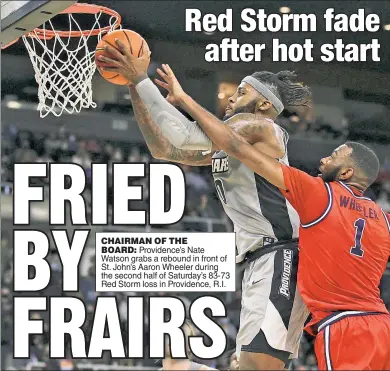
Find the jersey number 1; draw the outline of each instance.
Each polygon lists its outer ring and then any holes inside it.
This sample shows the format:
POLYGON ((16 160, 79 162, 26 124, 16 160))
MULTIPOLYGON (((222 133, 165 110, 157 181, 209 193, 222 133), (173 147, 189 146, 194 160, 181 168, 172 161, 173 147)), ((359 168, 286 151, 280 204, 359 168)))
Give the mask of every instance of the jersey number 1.
POLYGON ((363 257, 364 253, 364 251, 361 246, 361 242, 366 221, 365 219, 357 219, 354 224, 355 230, 356 228, 355 237, 355 246, 351 248, 350 252, 351 254, 359 257, 363 257))

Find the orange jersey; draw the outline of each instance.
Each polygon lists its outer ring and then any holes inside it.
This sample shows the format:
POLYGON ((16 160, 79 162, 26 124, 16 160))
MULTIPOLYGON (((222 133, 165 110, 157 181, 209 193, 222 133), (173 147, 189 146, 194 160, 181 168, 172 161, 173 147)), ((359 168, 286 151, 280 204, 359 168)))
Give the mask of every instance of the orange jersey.
POLYGON ((301 222, 299 237, 299 251, 298 286, 301 294, 313 317, 309 327, 334 312, 341 311, 369 311, 389 313, 380 297, 379 284, 390 255, 390 218, 377 204, 354 189, 341 182, 326 183, 319 177, 313 177, 294 168, 282 165, 285 184, 288 190, 282 192, 299 214, 301 222))

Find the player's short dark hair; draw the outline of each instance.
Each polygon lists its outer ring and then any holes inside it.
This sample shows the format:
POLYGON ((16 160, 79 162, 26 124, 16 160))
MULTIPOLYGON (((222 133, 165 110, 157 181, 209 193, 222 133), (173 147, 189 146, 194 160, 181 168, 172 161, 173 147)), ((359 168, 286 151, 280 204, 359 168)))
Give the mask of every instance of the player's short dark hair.
POLYGON ((275 95, 279 98, 285 107, 302 106, 307 105, 311 98, 311 92, 309 88, 302 83, 292 81, 297 76, 295 72, 285 70, 275 74, 275 73, 265 71, 253 73, 251 76, 255 78, 266 86, 275 95))
POLYGON ((349 141, 344 144, 348 147, 352 149, 350 156, 355 165, 361 170, 366 177, 369 186, 376 181, 380 168, 380 162, 377 156, 373 150, 366 146, 357 142, 349 141))

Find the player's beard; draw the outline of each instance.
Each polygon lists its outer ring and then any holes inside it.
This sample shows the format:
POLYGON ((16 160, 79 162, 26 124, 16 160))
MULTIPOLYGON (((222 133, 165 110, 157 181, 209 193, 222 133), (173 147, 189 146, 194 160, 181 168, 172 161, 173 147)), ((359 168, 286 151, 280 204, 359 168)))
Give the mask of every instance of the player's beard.
POLYGON ((322 174, 321 176, 325 183, 326 182, 332 182, 338 180, 338 175, 340 171, 342 168, 342 166, 338 166, 333 169, 322 174))
POLYGON ((244 106, 238 107, 235 110, 228 114, 223 117, 223 121, 227 120, 228 119, 237 114, 242 113, 253 113, 254 115, 255 111, 257 102, 256 100, 253 100, 244 106))

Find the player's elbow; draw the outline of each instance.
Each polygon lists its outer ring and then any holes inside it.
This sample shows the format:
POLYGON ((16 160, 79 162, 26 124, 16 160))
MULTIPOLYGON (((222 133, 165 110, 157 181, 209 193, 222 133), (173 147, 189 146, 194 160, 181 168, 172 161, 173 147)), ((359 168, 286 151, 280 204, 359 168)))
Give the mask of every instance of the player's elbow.
POLYGON ((170 143, 176 148, 180 150, 182 150, 186 149, 186 142, 188 138, 180 138, 177 136, 173 136, 169 138, 170 143))
POLYGON ((166 160, 166 156, 167 157, 163 150, 159 149, 153 149, 149 148, 151 156, 155 159, 158 160, 166 160))

